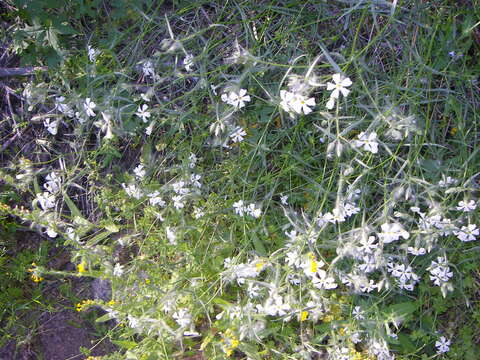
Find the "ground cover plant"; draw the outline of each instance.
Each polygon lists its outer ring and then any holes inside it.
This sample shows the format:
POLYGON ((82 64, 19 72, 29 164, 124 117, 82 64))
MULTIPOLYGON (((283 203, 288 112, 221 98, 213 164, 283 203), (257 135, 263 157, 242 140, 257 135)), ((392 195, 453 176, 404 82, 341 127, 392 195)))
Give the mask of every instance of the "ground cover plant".
MULTIPOLYGON (((35 4, 23 1, 5 1, 11 48, 23 65, 37 66, 37 73, 2 87, 6 97, 2 122, 1 219, 7 233, 26 226, 70 251, 74 270, 50 269, 42 252, 23 261, 5 251, 0 266, 25 272, 17 280, 35 282, 39 289, 53 279, 69 277, 96 279, 108 285, 107 295, 73 301, 70 308, 111 326, 104 333, 119 350, 100 358, 105 359, 476 359, 480 342, 479 280, 479 121, 478 52, 480 48, 479 4, 474 1, 225 1, 119 1, 43 2, 35 4)), ((17 290, 6 290, 5 304, 19 296, 17 290)), ((11 283, 11 270, 1 275, 11 283)))

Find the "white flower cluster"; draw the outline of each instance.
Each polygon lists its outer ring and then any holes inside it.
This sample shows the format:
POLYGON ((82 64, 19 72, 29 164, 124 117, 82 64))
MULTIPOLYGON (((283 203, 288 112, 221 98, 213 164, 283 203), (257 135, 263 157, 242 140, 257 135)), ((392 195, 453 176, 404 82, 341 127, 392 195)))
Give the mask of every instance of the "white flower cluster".
POLYGON ((243 217, 246 213, 247 214, 255 218, 259 218, 260 217, 262 213, 261 208, 257 207, 256 204, 252 203, 246 205, 243 200, 239 200, 233 204, 233 206, 235 213, 243 217))
POLYGON ((222 94, 221 99, 224 102, 234 107, 234 109, 240 109, 244 107, 246 102, 250 102, 251 101, 251 97, 247 94, 247 90, 245 89, 241 89, 237 92, 234 91, 230 91, 227 95, 227 93, 222 94))

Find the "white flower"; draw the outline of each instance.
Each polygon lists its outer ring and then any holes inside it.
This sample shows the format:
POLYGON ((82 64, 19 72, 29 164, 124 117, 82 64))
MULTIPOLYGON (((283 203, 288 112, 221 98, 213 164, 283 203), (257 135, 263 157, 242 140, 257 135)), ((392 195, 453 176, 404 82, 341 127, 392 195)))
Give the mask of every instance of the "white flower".
POLYGON ((89 98, 86 98, 84 103, 83 105, 85 113, 90 117, 94 117, 96 115, 94 111, 92 110, 96 108, 96 104, 89 98))
POLYGON ((465 201, 461 201, 459 202, 457 207, 456 208, 457 210, 465 212, 470 212, 476 209, 476 205, 474 200, 471 200, 467 202, 465 201))
POLYGON ((174 230, 168 226, 167 226, 165 230, 166 230, 166 235, 168 240, 171 245, 176 245, 177 243, 177 236, 174 230))
POLYGON ((228 104, 233 106, 237 109, 239 109, 245 106, 245 102, 247 102, 251 101, 251 99, 249 95, 247 95, 247 90, 243 89, 240 89, 238 93, 237 93, 233 91, 229 92, 229 94, 223 94, 221 98, 222 100, 228 104))
POLYGON ((344 78, 341 74, 337 73, 332 76, 332 81, 333 79, 334 83, 328 82, 327 85, 327 90, 332 92, 330 96, 331 98, 338 99, 341 92, 344 97, 347 97, 350 91, 350 90, 346 89, 346 87, 348 87, 352 85, 352 81, 348 77, 344 78))
POLYGON ((435 342, 435 346, 437 347, 437 353, 440 354, 445 353, 449 351, 449 347, 451 343, 451 341, 446 338, 447 337, 441 336, 439 340, 435 342))
POLYGON ((477 227, 476 224, 469 224, 468 226, 464 226, 458 231, 454 231, 455 236, 456 235, 458 239, 464 242, 467 242, 476 240, 476 236, 480 235, 480 231, 477 227))
POLYGON ((203 177, 202 176, 197 174, 191 174, 190 181, 195 187, 200 188, 202 187, 202 185, 199 180, 203 177))
POLYGON ((243 216, 246 211, 246 207, 244 204, 243 200, 236 201, 233 205, 235 213, 241 216, 243 216))
POLYGON ((75 113, 74 112, 74 111, 69 105, 64 103, 65 99, 66 98, 62 96, 55 98, 55 109, 56 109, 63 114, 68 116, 69 117, 73 117, 75 113))
POLYGON ((382 232, 378 234, 379 238, 386 244, 395 241, 399 240, 401 236, 402 237, 407 240, 410 236, 408 232, 404 230, 402 226, 397 223, 386 223, 382 225, 381 226, 382 232))
POLYGON ((375 236, 370 236, 367 238, 368 237, 363 237, 360 242, 361 246, 360 245, 359 249, 362 253, 369 254, 373 254, 374 250, 378 248, 378 244, 374 242, 376 241, 376 240, 375 236))
POLYGON ((113 274, 114 276, 119 277, 123 275, 124 271, 124 266, 119 263, 116 263, 113 270, 113 274))
POLYGON ((148 105, 146 104, 142 104, 144 105, 139 106, 136 113, 134 114, 141 118, 144 123, 147 123, 149 118, 151 117, 151 113, 147 111, 148 109, 148 105))
POLYGON ((172 315, 173 318, 181 328, 186 327, 190 325, 192 321, 192 317, 190 313, 185 309, 181 309, 177 311, 172 315))
POLYGON ((155 71, 153 65, 153 63, 149 60, 147 60, 143 62, 142 67, 143 75, 146 76, 151 76, 152 78, 155 77, 155 71))
POLYGON ((312 279, 313 286, 319 289, 327 289, 327 290, 336 288, 338 286, 335 282, 335 279, 332 277, 328 277, 326 271, 319 269, 316 274, 312 279))
POLYGON ((292 267, 299 268, 302 266, 302 261, 303 259, 300 253, 296 250, 293 250, 286 253, 285 262, 288 265, 292 267))
POLYGON ((205 214, 203 210, 199 208, 195 208, 193 213, 193 217, 196 219, 198 219, 204 216, 205 214))
POLYGON ((240 142, 244 140, 244 138, 246 135, 246 133, 244 129, 240 127, 237 127, 231 135, 230 133, 230 137, 234 143, 240 142))
POLYGON ((128 196, 134 197, 137 200, 141 198, 143 194, 141 190, 134 184, 125 185, 123 182, 121 185, 123 189, 124 189, 128 196))
POLYGON ((286 91, 287 90, 281 90, 280 93, 281 100, 280 105, 284 111, 288 112, 286 113, 291 113, 295 110, 291 107, 291 103, 294 101, 295 95, 294 93, 286 91))
POLYGON ((378 152, 378 144, 376 141, 377 136, 376 132, 373 132, 367 135, 365 132, 361 132, 358 136, 358 140, 354 141, 354 146, 359 147, 363 147, 364 150, 372 153, 375 154, 378 152))
POLYGON ((157 205, 161 207, 164 207, 166 203, 165 202, 159 195, 160 195, 159 191, 154 191, 154 192, 147 195, 149 197, 149 201, 152 206, 156 206, 157 205))
POLYGON ((144 169, 144 165, 142 164, 140 164, 136 167, 135 167, 133 171, 135 175, 138 179, 143 179, 146 174, 146 170, 144 169))
POLYGON ((333 109, 333 108, 335 104, 335 99, 334 97, 330 97, 326 104, 326 108, 329 110, 333 109))
POLYGON ((187 54, 183 60, 183 64, 184 66, 186 71, 189 72, 193 71, 194 62, 193 61, 194 56, 191 54, 187 54))
POLYGON ((357 320, 361 320, 365 319, 363 310, 362 310, 360 306, 355 306, 352 312, 352 316, 357 320))
POLYGON ((194 153, 191 153, 189 157, 189 162, 188 167, 192 169, 195 167, 198 160, 198 159, 194 153))
POLYGON ((179 195, 175 196, 173 196, 172 199, 174 203, 174 207, 178 210, 184 208, 185 205, 183 201, 183 197, 179 195))
POLYGON ((55 196, 47 192, 42 192, 44 193, 38 193, 36 199, 40 205, 43 210, 46 210, 55 207, 55 196))
POLYGON ((288 204, 287 199, 288 201, 288 196, 286 195, 282 195, 280 198, 280 200, 281 204, 287 206, 288 204))
POLYGON ((47 227, 46 231, 47 235, 51 238, 55 238, 58 234, 53 228, 47 227))
POLYGON ((407 252, 415 256, 424 255, 426 254, 426 252, 425 248, 421 247, 417 249, 418 248, 412 247, 408 247, 407 250, 407 252))
POLYGON ((255 218, 259 218, 260 217, 262 213, 260 208, 257 208, 255 204, 252 203, 251 205, 250 203, 246 209, 246 212, 251 216, 255 218))
POLYGON ((89 45, 87 47, 88 51, 88 55, 89 59, 91 62, 95 62, 96 58, 100 53, 100 51, 93 48, 89 45))
POLYGON ((186 183, 184 181, 180 181, 173 184, 172 185, 173 189, 175 193, 181 195, 185 195, 189 193, 190 191, 189 189, 185 187, 186 183))
POLYGON ((43 185, 46 190, 51 193, 54 193, 60 190, 61 184, 61 178, 54 172, 52 172, 46 176, 46 183, 43 185))
POLYGON ((59 120, 57 120, 51 121, 50 118, 46 118, 43 123, 44 126, 50 134, 55 135, 57 134, 59 124, 59 120))
POLYGON ((363 283, 360 285, 360 289, 362 292, 366 292, 369 293, 377 288, 377 285, 373 282, 375 281, 371 280, 367 283, 368 282, 363 283))
POLYGON ((438 184, 441 187, 448 187, 457 183, 457 180, 449 176, 445 177, 446 176, 442 175, 442 180, 439 181, 438 184))
POLYGON ((317 104, 315 104, 315 99, 313 98, 308 98, 308 99, 304 96, 299 94, 295 94, 293 101, 290 102, 290 107, 298 114, 302 114, 302 112, 306 115, 312 112, 312 109, 309 107, 313 107, 317 104))
POLYGON ((148 136, 150 136, 152 133, 155 123, 155 121, 151 121, 147 128, 145 130, 145 134, 148 136))
POLYGON ((257 308, 266 314, 272 316, 282 316, 288 314, 286 313, 292 309, 289 304, 283 301, 283 299, 281 295, 271 293, 264 306, 258 305, 257 304, 257 308))

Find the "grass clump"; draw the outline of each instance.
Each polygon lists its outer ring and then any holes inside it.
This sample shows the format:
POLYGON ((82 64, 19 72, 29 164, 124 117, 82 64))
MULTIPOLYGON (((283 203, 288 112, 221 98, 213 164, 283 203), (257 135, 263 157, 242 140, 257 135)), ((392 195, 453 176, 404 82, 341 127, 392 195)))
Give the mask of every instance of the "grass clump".
MULTIPOLYGON (((479 47, 473 4, 347 1, 329 2, 175 2, 158 7, 146 0, 129 6, 134 20, 114 19, 114 8, 104 3, 108 26, 77 24, 85 43, 67 50, 56 71, 40 74, 17 89, 19 110, 4 122, 4 134, 22 131, 24 136, 11 144, 3 158, 2 180, 21 195, 19 202, 30 210, 13 214, 71 249, 78 276, 108 279, 112 290, 110 299, 85 299, 76 306, 79 312, 98 305, 107 313, 96 321, 112 321, 117 325, 111 341, 123 350, 104 359, 190 358, 307 359, 428 359, 436 357, 474 359, 478 346, 477 275, 478 247, 478 147, 478 94, 475 52, 479 47), (112 36, 111 24, 121 30, 112 36)), ((59 274, 39 267, 35 276, 59 274)))

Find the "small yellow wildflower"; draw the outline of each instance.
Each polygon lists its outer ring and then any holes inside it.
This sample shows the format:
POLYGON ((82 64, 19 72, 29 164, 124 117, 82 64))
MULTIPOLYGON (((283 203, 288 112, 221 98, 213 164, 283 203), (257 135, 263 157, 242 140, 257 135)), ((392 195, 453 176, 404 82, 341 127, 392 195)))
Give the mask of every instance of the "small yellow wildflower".
POLYGON ((84 309, 90 305, 94 304, 94 301, 89 299, 88 300, 83 300, 81 303, 77 303, 76 306, 76 311, 80 312, 81 311, 86 310, 84 309))
POLYGON ((455 127, 453 127, 450 131, 450 135, 454 136, 457 132, 459 130, 455 127))
POLYGON ((145 281, 145 285, 146 283, 147 285, 151 283, 150 279, 147 278, 143 281, 145 281))
POLYGON ((82 261, 81 263, 77 265, 78 274, 79 273, 85 273, 86 271, 86 265, 87 265, 85 261, 82 261))
POLYGON ((116 302, 114 300, 110 300, 107 304, 110 306, 113 306, 116 302))
POLYGON ((307 320, 309 314, 308 311, 303 311, 301 312, 300 321, 302 322, 306 320, 307 320))
POLYGON ((44 280, 44 278, 36 275, 34 273, 33 275, 32 273, 31 278, 35 283, 38 283, 44 280))
POLYGON ((220 339, 223 343, 223 350, 225 353, 227 357, 229 357, 233 354, 234 350, 238 347, 240 343, 237 337, 234 335, 232 330, 228 329, 225 331, 224 338, 220 339))

